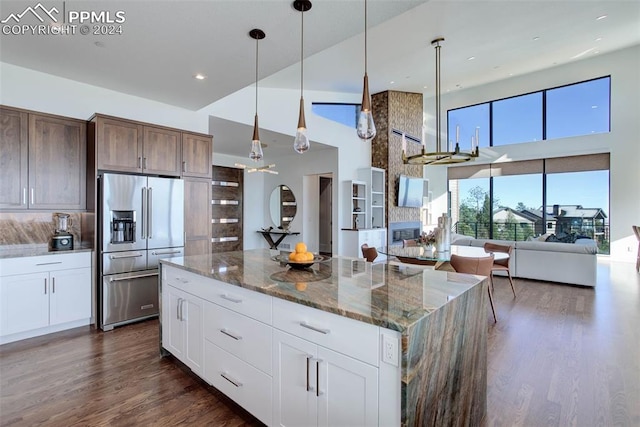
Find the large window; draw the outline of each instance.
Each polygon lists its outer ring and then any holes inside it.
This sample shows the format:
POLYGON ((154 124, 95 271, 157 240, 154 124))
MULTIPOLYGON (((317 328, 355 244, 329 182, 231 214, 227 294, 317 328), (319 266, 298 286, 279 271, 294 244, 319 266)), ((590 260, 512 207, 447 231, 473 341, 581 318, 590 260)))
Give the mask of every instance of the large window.
POLYGON ((546 233, 554 234, 561 241, 572 241, 584 237, 596 240, 600 253, 609 254, 609 154, 604 154, 587 155, 456 167, 448 169, 449 189, 451 196, 451 215, 455 232, 478 238, 486 238, 510 240, 523 240, 546 233))
POLYGON ((610 78, 602 78, 547 91, 546 126, 546 133, 547 139, 553 139, 598 133, 610 132, 609 96, 610 92, 610 78))
POLYGON ((312 103, 312 112, 318 115, 328 119, 345 125, 354 128, 356 127, 361 105, 359 104, 324 103, 312 103))
POLYGON ((480 104, 449 110, 447 116, 449 142, 455 142, 458 131, 461 150, 468 150, 471 146, 471 137, 478 127, 480 147, 497 146, 585 135, 610 131, 610 76, 592 80, 480 104))

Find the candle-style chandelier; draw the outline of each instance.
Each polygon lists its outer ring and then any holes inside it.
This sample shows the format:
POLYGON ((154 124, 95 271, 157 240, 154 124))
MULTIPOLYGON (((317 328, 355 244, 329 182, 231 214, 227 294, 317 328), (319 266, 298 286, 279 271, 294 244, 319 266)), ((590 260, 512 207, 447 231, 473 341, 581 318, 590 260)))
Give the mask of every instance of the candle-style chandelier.
MULTIPOLYGON (((441 165, 461 163, 469 161, 479 156, 479 148, 478 133, 476 129, 475 138, 472 138, 470 152, 464 152, 460 150, 458 136, 456 138, 455 147, 449 151, 445 151, 441 147, 441 98, 440 71, 440 43, 444 41, 444 37, 438 37, 430 43, 435 46, 436 56, 436 152, 426 152, 426 145, 424 142, 420 154, 409 156, 406 155, 405 143, 403 143, 402 158, 404 164, 417 165, 441 165)), ((445 150, 449 148, 445 146, 445 150)))

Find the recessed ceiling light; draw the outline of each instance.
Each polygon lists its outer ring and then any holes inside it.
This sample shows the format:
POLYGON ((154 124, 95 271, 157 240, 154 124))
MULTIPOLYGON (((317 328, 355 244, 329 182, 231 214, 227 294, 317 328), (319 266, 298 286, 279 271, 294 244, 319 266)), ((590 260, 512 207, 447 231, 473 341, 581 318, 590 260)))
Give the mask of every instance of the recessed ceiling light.
POLYGON ((602 40, 602 37, 598 37, 594 40, 597 42, 602 40))
POLYGON ((604 19, 608 17, 608 15, 600 15, 602 16, 598 16, 596 19, 596 20, 600 20, 604 19))
POLYGON ((470 56, 472 57, 468 57, 467 60, 474 60, 475 58, 475 56, 470 56))
POLYGON ((423 86, 423 89, 428 89, 428 86, 424 85, 426 86, 423 86))
POLYGON ((394 81, 390 81, 390 84, 394 84, 395 82, 394 81))
POLYGON ((535 36, 534 38, 533 36, 533 41, 537 41, 541 39, 540 38, 539 36, 535 36))
POLYGON ((198 74, 200 73, 196 74, 193 77, 198 80, 203 80, 207 78, 207 76, 202 74, 198 74))

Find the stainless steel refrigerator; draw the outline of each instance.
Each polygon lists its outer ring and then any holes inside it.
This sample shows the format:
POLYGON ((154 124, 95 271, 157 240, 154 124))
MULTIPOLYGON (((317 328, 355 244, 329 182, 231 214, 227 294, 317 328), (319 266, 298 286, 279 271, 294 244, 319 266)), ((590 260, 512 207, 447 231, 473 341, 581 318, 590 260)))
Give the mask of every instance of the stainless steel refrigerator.
POLYGON ((100 280, 99 289, 100 327, 104 330, 110 330, 117 326, 159 315, 158 286, 158 259, 183 255, 184 239, 184 182, 179 179, 105 173, 100 178, 99 245, 101 249, 99 274, 100 280))

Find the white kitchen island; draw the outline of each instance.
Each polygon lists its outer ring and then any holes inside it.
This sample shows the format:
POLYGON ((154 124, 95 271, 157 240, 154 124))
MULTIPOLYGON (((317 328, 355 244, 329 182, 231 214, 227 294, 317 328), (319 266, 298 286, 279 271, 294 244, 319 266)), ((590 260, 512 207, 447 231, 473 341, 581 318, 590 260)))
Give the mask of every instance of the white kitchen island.
POLYGON ((359 259, 336 257, 300 272, 273 260, 270 250, 260 249, 199 256, 174 258, 161 261, 161 353, 172 354, 207 382, 227 395, 267 425, 379 426, 478 425, 486 412, 486 281, 474 276, 369 263, 359 259))

